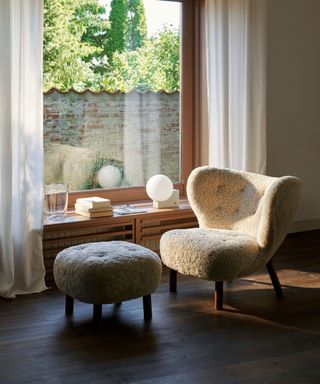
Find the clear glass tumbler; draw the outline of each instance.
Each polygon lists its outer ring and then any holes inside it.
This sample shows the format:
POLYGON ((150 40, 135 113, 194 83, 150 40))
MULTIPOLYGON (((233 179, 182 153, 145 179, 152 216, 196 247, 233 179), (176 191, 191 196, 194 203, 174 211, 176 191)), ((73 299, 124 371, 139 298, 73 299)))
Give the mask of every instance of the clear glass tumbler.
POLYGON ((64 219, 66 215, 68 203, 68 184, 45 184, 44 189, 44 216, 46 220, 59 221, 64 219))

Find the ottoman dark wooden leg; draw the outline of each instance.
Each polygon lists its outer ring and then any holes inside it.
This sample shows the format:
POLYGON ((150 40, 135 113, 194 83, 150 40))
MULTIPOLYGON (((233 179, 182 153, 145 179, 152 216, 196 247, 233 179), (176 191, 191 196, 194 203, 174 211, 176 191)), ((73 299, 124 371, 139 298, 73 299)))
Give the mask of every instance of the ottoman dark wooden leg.
POLYGON ((152 310, 151 295, 145 295, 147 296, 143 296, 143 304, 144 314, 144 318, 146 321, 151 320, 152 316, 152 310))
POLYGON ((95 324, 95 325, 99 325, 100 321, 101 321, 102 313, 102 304, 94 304, 93 307, 93 320, 95 324))
POLYGON ((218 310, 223 310, 223 281, 216 281, 215 284, 215 291, 214 295, 215 309, 218 310))
POLYGON ((65 302, 65 312, 67 316, 69 316, 73 314, 74 304, 74 299, 70 296, 66 295, 65 302))

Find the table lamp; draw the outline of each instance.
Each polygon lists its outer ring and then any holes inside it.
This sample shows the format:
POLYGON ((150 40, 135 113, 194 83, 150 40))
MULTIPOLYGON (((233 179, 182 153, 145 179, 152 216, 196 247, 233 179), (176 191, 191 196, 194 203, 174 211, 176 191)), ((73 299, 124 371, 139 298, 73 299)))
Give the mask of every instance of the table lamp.
POLYGON ((146 187, 146 191, 148 195, 153 201, 153 208, 166 208, 177 207, 179 204, 179 190, 173 189, 173 184, 169 177, 159 174, 151 177, 148 181, 146 187))

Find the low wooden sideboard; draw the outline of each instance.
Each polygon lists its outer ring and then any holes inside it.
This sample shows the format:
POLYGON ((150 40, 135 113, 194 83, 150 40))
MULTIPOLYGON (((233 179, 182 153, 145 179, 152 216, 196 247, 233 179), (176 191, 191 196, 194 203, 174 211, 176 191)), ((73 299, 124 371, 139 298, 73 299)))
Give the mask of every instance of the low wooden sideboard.
POLYGON ((112 217, 104 217, 91 219, 77 215, 73 212, 68 213, 67 217, 62 222, 45 222, 43 234, 43 246, 44 262, 46 270, 46 282, 50 284, 53 280, 53 265, 56 255, 62 250, 68 247, 83 243, 100 241, 121 240, 140 244, 159 253, 159 241, 162 234, 167 231, 172 229, 191 228, 199 226, 197 220, 187 200, 181 200, 178 208, 155 209, 149 202, 145 203, 133 204, 136 207, 144 210, 146 212, 123 215, 118 215, 114 213, 112 217))

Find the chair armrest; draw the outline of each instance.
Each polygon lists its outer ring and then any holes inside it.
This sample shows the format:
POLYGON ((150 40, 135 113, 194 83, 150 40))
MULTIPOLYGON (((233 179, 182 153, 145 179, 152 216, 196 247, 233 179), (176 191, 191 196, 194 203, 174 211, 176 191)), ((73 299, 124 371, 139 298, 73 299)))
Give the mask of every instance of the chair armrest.
POLYGON ((298 178, 291 176, 286 176, 275 179, 266 190, 264 198, 264 202, 257 235, 257 240, 262 253, 263 257, 266 262, 271 259, 274 254, 283 241, 289 230, 298 206, 300 200, 302 184, 298 178))

